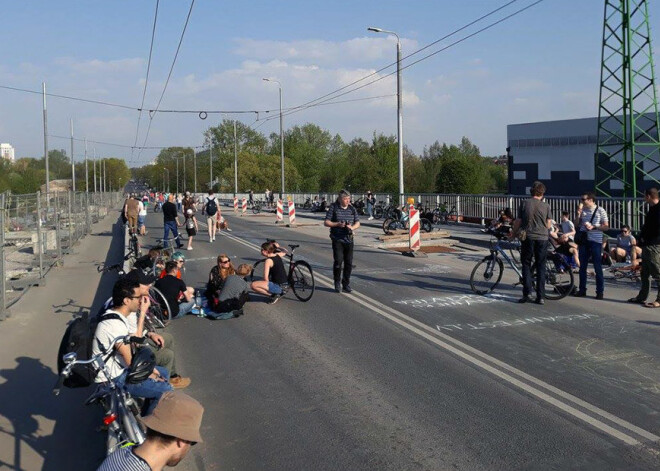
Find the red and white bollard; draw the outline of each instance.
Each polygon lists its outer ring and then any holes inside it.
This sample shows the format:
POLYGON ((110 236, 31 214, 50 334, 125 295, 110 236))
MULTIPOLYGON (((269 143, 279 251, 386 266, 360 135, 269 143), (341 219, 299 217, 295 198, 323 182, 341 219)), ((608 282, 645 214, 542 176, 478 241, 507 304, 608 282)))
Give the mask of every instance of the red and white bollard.
POLYGON ((276 223, 284 222, 283 221, 283 204, 281 199, 278 199, 277 204, 276 219, 276 223))
POLYGON ((294 225, 296 216, 295 215, 295 204, 292 200, 288 202, 289 210, 289 225, 294 225))
POLYGON ((234 212, 237 213, 238 211, 238 199, 235 195, 233 202, 234 208, 234 212))
POLYGON ((246 198, 242 198, 241 205, 241 216, 243 216, 247 211, 247 200, 246 198))
POLYGON ((412 252, 415 252, 419 250, 421 246, 420 231, 420 222, 419 211, 415 209, 413 205, 410 205, 409 212, 409 247, 412 252))

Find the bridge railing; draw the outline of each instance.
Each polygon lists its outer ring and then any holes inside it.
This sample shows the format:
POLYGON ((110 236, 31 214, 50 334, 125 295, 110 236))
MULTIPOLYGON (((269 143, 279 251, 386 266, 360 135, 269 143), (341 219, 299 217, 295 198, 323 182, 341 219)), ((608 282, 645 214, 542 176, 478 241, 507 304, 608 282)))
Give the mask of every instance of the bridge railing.
MULTIPOLYGON (((530 197, 526 195, 508 195, 486 194, 481 195, 428 193, 406 193, 405 198, 413 197, 416 203, 420 202, 426 207, 432 209, 446 203, 448 209, 455 207, 463 222, 485 224, 498 217, 501 210, 510 207, 515 217, 520 203, 530 197)), ((643 199, 629 198, 597 198, 597 204, 605 209, 609 215, 611 229, 618 232, 625 223, 637 231, 643 225, 646 211, 649 209, 643 199)), ((572 220, 575 215, 580 200, 580 196, 570 197, 548 195, 545 199, 550 204, 553 217, 556 221, 560 221, 562 211, 568 211, 572 220)), ((293 200, 297 206, 301 206, 309 198, 313 200, 317 195, 320 199, 325 198, 327 202, 332 202, 338 197, 337 193, 287 193, 284 198, 293 200)), ((386 203, 393 201, 396 195, 381 193, 375 193, 376 200, 386 203)), ((233 199, 234 193, 221 193, 217 195, 222 202, 230 203, 233 199)), ((354 201, 364 196, 367 192, 352 192, 354 201)), ((253 197, 257 200, 264 200, 264 193, 255 193, 253 197)), ((248 193, 237 193, 239 200, 244 197, 248 198, 248 193)))
POLYGON ((107 214, 111 208, 118 208, 122 198, 119 193, 94 193, 63 191, 50 193, 47 198, 45 193, 13 194, 7 192, 0 194, 0 275, 0 320, 4 317, 8 308, 32 286, 41 284, 50 269, 62 263, 63 256, 72 252, 75 244, 83 237, 91 232, 92 225, 107 214))

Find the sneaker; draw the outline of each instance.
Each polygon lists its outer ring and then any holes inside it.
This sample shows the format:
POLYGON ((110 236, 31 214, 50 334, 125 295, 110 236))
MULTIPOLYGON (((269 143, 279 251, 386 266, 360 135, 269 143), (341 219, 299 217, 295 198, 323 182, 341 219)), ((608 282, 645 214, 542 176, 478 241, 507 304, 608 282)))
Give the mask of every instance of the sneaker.
POLYGON ((542 298, 536 298, 534 302, 539 305, 544 305, 545 303, 544 299, 542 298))
POLYGON ((342 286, 343 291, 347 293, 351 293, 352 291, 352 289, 349 284, 346 284, 342 286))
POLYGON ((186 377, 176 376, 177 377, 170 378, 170 383, 174 389, 182 389, 188 387, 191 383, 191 379, 186 377))
POLYGON ((271 295, 271 297, 269 301, 268 300, 268 304, 273 304, 277 303, 282 296, 283 295, 277 294, 273 294, 275 295, 271 295))
POLYGON ((369 217, 368 220, 372 220, 375 218, 373 217, 369 217))
POLYGON ((244 313, 243 309, 233 310, 234 317, 239 317, 243 315, 244 313))
POLYGON ((189 251, 194 249, 193 248, 193 247, 187 247, 186 251, 187 250, 189 251))
POLYGON ((335 290, 337 293, 341 293, 342 291, 342 287, 340 282, 338 281, 334 283, 335 289, 335 290))
POLYGON ((597 293, 595 299, 599 300, 603 300, 604 298, 604 293, 600 292, 602 293, 597 293))
POLYGON ((209 243, 211 243, 215 240, 213 238, 209 238, 209 243))

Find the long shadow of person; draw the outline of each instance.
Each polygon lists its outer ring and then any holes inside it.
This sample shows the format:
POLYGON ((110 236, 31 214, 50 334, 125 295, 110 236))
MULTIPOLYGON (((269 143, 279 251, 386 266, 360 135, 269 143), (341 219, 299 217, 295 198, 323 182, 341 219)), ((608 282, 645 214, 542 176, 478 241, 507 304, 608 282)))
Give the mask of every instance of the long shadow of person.
POLYGON ((101 422, 100 411, 84 407, 84 401, 91 391, 87 388, 82 390, 63 390, 59 397, 55 397, 51 391, 57 380, 57 374, 37 359, 28 357, 17 357, 15 368, 0 370, 0 377, 3 381, 0 387, 0 433, 11 435, 13 439, 13 451, 9 451, 9 457, 4 450, 0 452, 0 468, 6 467, 13 470, 36 469, 52 470, 73 469, 95 469, 104 456, 104 442, 102 434, 90 433, 96 429, 101 422), (47 434, 52 428, 53 434, 47 434))

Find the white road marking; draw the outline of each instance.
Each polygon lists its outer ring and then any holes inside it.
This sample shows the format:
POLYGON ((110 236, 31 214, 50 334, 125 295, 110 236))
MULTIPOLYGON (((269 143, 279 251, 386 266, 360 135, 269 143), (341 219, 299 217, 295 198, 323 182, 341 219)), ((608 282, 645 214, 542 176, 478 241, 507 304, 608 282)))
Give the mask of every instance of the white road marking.
MULTIPOLYGON (((551 385, 485 353, 435 329, 384 304, 354 290, 351 294, 345 295, 372 311, 446 350, 547 403, 581 420, 595 428, 629 445, 639 445, 640 441, 633 436, 619 430, 599 419, 591 416, 573 406, 550 395, 551 393, 614 424, 647 440, 658 442, 660 437, 562 390, 551 385)), ((222 235, 259 252, 260 247, 245 241, 236 236, 226 234, 222 235)), ((334 287, 334 281, 318 272, 314 277, 329 289, 334 287)))

